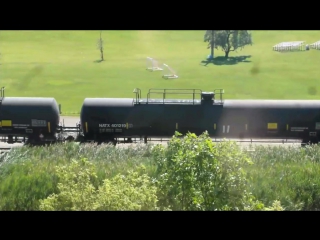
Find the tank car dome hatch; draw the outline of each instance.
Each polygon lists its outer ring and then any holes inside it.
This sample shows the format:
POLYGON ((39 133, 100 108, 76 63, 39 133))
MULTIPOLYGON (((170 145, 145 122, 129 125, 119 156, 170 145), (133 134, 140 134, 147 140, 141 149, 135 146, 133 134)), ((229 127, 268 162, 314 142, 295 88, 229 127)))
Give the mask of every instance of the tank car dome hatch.
POLYGON ((201 100, 204 101, 213 101, 215 96, 215 93, 213 92, 202 92, 201 95, 201 100))

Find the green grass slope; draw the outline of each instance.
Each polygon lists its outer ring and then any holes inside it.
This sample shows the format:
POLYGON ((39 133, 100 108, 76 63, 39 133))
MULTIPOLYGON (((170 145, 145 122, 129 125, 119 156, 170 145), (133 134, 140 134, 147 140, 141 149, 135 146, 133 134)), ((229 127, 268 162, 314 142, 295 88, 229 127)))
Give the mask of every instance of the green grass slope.
MULTIPOLYGON (((224 98, 251 99, 320 99, 320 90, 318 82, 320 55, 320 51, 314 50, 290 53, 280 53, 272 51, 272 46, 283 41, 305 41, 309 44, 320 40, 320 31, 252 31, 254 44, 240 51, 231 53, 229 57, 249 56, 245 62, 234 62, 230 65, 218 65, 201 63, 210 52, 203 40, 204 31, 103 31, 105 62, 98 63, 100 53, 96 46, 100 31, 0 31, 0 86, 6 86, 6 96, 32 96, 55 97, 62 106, 63 114, 79 113, 84 97, 133 97, 133 88, 140 87, 144 98, 149 88, 199 88, 205 91, 211 91, 216 88, 224 88, 226 93, 224 98), (155 57, 161 63, 166 63, 178 72, 179 78, 172 80, 165 80, 161 78, 162 72, 146 72, 146 56, 155 57)), ((215 56, 223 56, 223 52, 217 50, 215 56)))

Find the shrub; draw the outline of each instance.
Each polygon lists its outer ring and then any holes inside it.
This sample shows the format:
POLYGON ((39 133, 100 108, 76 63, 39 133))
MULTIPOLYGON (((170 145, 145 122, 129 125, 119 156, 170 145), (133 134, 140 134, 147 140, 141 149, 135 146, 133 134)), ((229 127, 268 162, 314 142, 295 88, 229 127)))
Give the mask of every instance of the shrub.
POLYGON ((264 210, 264 205, 258 201, 255 201, 253 196, 247 190, 247 180, 244 166, 252 163, 248 157, 242 153, 236 143, 230 141, 214 144, 206 131, 198 137, 194 134, 188 133, 185 137, 181 138, 181 134, 176 132, 166 148, 161 145, 157 145, 153 150, 155 161, 158 167, 158 176, 159 200, 161 207, 168 206, 174 210, 264 210))
POLYGON ((137 172, 129 171, 129 174, 126 176, 118 174, 114 178, 110 179, 106 179, 103 184, 99 187, 96 202, 95 209, 98 210, 157 210, 157 195, 156 197, 157 189, 153 184, 150 178, 145 174, 141 175, 137 172))
POLYGON ((57 167, 57 173, 59 180, 58 187, 59 193, 50 195, 49 197, 43 200, 40 200, 40 210, 124 210, 155 210, 157 200, 156 193, 156 189, 153 185, 149 177, 145 174, 140 175, 138 172, 129 171, 126 176, 118 174, 113 178, 104 180, 102 185, 97 190, 92 183, 92 181, 97 178, 96 170, 93 164, 84 159, 80 161, 74 161, 68 166, 57 167))

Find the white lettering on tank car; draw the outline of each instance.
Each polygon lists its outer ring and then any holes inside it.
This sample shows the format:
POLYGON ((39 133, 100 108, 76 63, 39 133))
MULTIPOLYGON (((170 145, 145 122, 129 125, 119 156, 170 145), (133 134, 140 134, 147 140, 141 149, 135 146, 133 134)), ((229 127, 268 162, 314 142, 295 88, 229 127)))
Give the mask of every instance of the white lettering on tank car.
POLYGON ((298 132, 302 132, 309 129, 307 128, 309 127, 291 127, 291 131, 298 132))
POLYGON ((17 127, 27 127, 31 125, 27 124, 12 124, 12 126, 17 127))
POLYGON ((110 127, 110 124, 99 124, 99 127, 105 128, 106 127, 110 127))
MULTIPOLYGON (((99 124, 99 127, 102 128, 127 128, 127 124, 99 124)), ((128 128, 132 128, 133 126, 133 124, 128 124, 128 128)))
POLYGON ((12 126, 16 129, 24 129, 29 127, 29 124, 12 124, 12 126))
POLYGON ((127 125, 125 124, 111 124, 111 127, 114 128, 126 128, 127 125))
POLYGON ((47 124, 46 120, 42 120, 32 119, 31 121, 31 125, 34 127, 46 127, 47 125, 47 124))

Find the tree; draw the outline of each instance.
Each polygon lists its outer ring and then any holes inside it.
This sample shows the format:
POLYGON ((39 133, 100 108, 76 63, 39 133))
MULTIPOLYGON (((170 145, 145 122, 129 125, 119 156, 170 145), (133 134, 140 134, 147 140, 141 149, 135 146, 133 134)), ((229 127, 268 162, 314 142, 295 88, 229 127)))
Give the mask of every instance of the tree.
POLYGON ((225 53, 225 57, 228 58, 231 51, 235 51, 238 49, 242 49, 247 45, 252 45, 252 37, 248 30, 207 30, 204 36, 204 40, 205 42, 209 42, 209 46, 207 47, 211 47, 211 53, 213 57, 213 48, 217 48, 215 49, 221 48, 225 53))
POLYGON ((211 48, 211 54, 209 58, 209 59, 213 59, 214 57, 214 46, 215 40, 214 42, 215 36, 214 38, 215 34, 215 30, 207 30, 204 37, 204 41, 207 42, 205 41, 209 42, 208 48, 211 48))
POLYGON ((103 45, 103 42, 101 34, 102 34, 102 31, 100 31, 100 38, 98 40, 97 47, 100 51, 101 55, 100 54, 101 57, 101 61, 104 61, 103 45))

